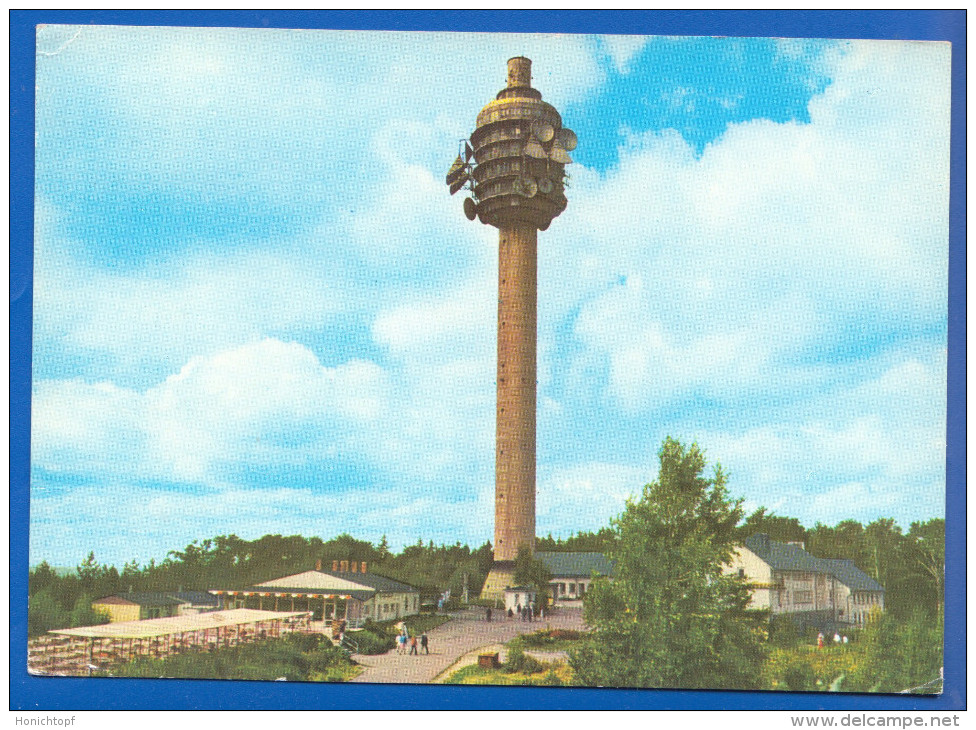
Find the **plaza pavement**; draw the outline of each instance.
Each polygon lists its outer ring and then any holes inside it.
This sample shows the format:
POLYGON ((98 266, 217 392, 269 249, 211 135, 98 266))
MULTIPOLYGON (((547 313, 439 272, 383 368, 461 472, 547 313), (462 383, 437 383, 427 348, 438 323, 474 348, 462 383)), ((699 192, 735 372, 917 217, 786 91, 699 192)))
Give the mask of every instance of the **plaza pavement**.
MULTIPOLYGON (((530 633, 549 627, 580 630, 584 628, 581 607, 564 607, 544 619, 529 622, 499 617, 496 610, 491 624, 485 621, 484 609, 475 608, 453 614, 450 621, 428 632, 430 655, 399 655, 392 649, 383 655, 352 655, 353 660, 364 667, 364 671, 352 681, 363 683, 430 683, 454 664, 467 657, 480 648, 491 647, 491 651, 498 651, 501 645, 518 635, 530 633)), ((354 633, 349 637, 355 639, 354 633)))

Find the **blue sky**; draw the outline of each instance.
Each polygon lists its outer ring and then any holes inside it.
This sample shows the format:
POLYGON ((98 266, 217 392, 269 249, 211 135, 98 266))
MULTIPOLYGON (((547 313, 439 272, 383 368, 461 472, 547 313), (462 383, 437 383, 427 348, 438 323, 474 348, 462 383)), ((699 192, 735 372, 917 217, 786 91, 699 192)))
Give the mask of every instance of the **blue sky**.
POLYGON ((329 537, 343 530, 369 540, 483 543, 492 536, 496 230, 467 221, 442 179, 479 110, 504 84, 507 57, 532 57, 534 84, 579 134, 567 209, 540 238, 539 341, 538 532, 562 535, 603 526, 656 472, 656 451, 666 434, 698 443, 729 472, 731 493, 806 523, 893 517, 902 525, 944 514, 946 275, 948 255, 949 45, 906 42, 44 26, 37 37, 35 282, 30 560, 74 565, 91 549, 104 562, 157 559, 194 539, 231 532, 250 539, 271 532, 329 537))

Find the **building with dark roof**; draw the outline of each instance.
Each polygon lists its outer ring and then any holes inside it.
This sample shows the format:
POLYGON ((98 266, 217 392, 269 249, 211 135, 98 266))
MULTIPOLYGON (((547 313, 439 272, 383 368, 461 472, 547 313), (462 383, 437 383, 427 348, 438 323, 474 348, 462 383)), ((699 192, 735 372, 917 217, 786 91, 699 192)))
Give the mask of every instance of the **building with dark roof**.
POLYGON ((107 615, 112 623, 124 621, 129 621, 170 617, 180 615, 180 607, 184 602, 173 594, 157 592, 129 592, 104 597, 94 600, 91 607, 97 612, 107 615))
POLYGON ((561 601, 582 599, 589 587, 594 575, 610 575, 613 566, 603 553, 596 552, 537 552, 534 557, 544 563, 553 575, 549 585, 551 594, 554 600, 561 601))
POLYGON ((322 571, 320 563, 316 569, 263 582, 242 590, 214 590, 210 592, 220 598, 224 608, 256 608, 262 610, 309 610, 317 620, 345 620, 350 627, 359 627, 367 618, 377 621, 394 619, 419 613, 421 596, 417 588, 378 574, 367 572, 365 562, 334 561, 333 571, 322 571))
POLYGON ((746 578, 752 590, 751 607, 770 610, 772 614, 790 614, 805 624, 822 626, 826 628, 838 625, 863 625, 873 610, 883 610, 885 588, 858 568, 851 560, 818 558, 807 552, 802 543, 772 541, 766 533, 751 535, 736 551, 732 564, 727 570, 746 578))

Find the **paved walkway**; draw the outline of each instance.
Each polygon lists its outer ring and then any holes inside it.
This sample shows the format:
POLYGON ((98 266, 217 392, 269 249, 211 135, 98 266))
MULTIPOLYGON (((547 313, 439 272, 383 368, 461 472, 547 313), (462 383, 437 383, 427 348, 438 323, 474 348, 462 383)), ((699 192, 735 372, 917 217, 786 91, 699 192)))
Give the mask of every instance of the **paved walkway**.
POLYGON ((454 614, 451 621, 428 632, 431 655, 398 655, 394 650, 382 655, 353 655, 352 659, 364 667, 364 671, 352 681, 370 683, 430 683, 449 668, 467 655, 483 647, 502 644, 521 634, 531 633, 547 627, 579 630, 583 628, 581 608, 563 608, 542 620, 531 622, 495 618, 491 623, 484 621, 484 609, 474 609, 454 614))

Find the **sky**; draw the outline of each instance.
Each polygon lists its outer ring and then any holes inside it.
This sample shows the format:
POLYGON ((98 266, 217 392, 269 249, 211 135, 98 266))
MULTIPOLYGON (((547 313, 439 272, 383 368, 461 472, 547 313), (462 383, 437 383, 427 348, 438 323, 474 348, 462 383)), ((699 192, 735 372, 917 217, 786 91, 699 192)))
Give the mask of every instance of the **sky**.
POLYGON ((102 563, 157 560, 197 539, 232 533, 249 540, 271 533, 331 537, 341 532, 398 547, 418 540, 482 545, 493 533, 497 230, 467 220, 443 179, 479 111, 505 84, 507 58, 523 54, 533 60, 533 84, 578 134, 566 210, 539 239, 537 533, 561 536, 602 527, 657 474, 657 452, 666 435, 697 444, 728 473, 730 495, 805 523, 894 518, 901 526, 944 515, 949 158, 949 44, 925 42, 124 27, 51 25, 38 28, 30 543, 30 561, 74 566, 92 550, 102 563))

